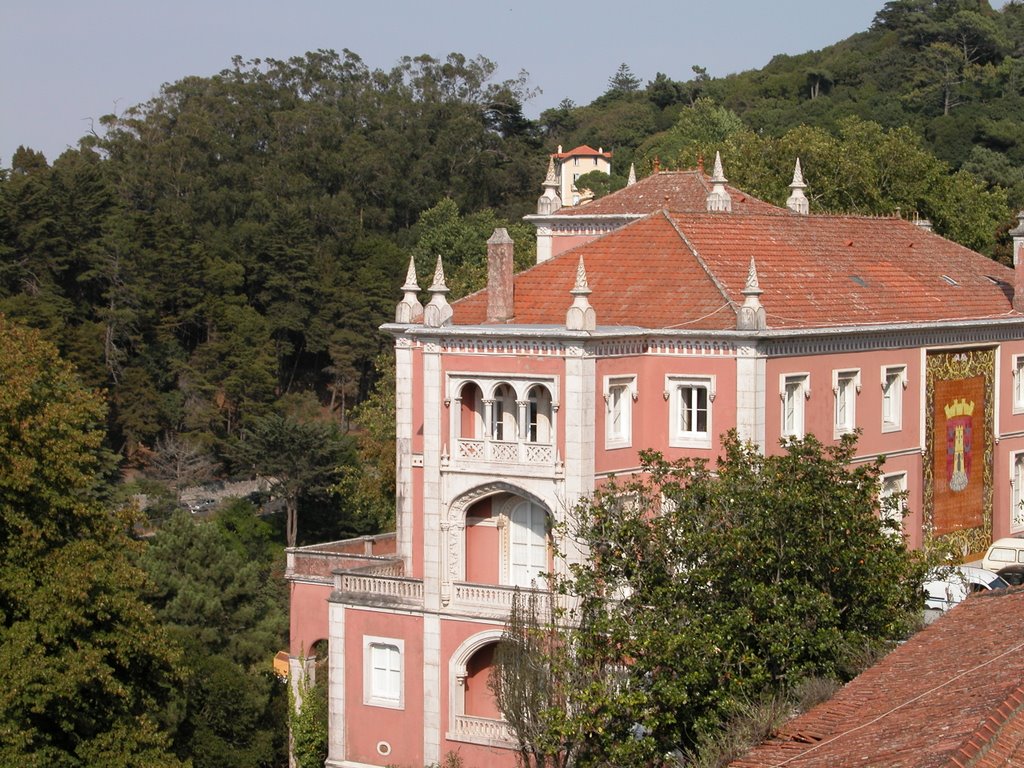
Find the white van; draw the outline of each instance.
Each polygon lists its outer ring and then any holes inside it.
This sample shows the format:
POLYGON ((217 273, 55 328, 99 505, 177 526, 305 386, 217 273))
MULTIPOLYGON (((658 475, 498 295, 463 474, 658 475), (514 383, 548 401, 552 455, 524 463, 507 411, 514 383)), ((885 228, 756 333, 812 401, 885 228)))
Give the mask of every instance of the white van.
POLYGON ((982 568, 994 571, 1011 564, 1024 563, 1024 538, 1009 537, 996 540, 988 549, 981 563, 982 568))

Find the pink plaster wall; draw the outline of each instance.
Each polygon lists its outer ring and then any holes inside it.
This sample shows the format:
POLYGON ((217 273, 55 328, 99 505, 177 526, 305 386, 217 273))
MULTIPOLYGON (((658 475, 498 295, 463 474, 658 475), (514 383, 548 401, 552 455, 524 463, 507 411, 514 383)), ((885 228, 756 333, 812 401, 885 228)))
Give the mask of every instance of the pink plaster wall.
POLYGON ((421 617, 345 608, 346 708, 346 760, 376 765, 423 765, 423 659, 422 640, 423 626, 421 617), (398 709, 363 704, 363 656, 364 636, 404 640, 403 670, 404 708, 398 709), (386 758, 378 754, 376 746, 379 741, 387 741, 393 750, 386 758))
POLYGON ((563 234, 553 234, 551 239, 552 247, 552 258, 580 245, 592 241, 601 235, 598 234, 575 234, 571 235, 563 234))
POLYGON ((328 638, 328 599, 333 588, 332 584, 293 583, 289 584, 290 596, 289 618, 290 622, 289 645, 290 656, 308 655, 314 643, 320 640, 328 638))
POLYGON ((639 451, 650 447, 662 451, 667 458, 673 459, 685 456, 694 456, 712 459, 720 454, 720 435, 735 425, 736 403, 735 362, 733 358, 714 356, 701 357, 632 356, 628 357, 599 359, 596 365, 597 412, 595 422, 595 468, 598 473, 624 473, 639 466, 639 451), (671 403, 664 398, 667 375, 715 376, 716 397, 711 406, 711 448, 676 448, 669 445, 671 403), (638 398, 632 405, 631 445, 627 448, 606 448, 606 420, 608 413, 603 400, 605 376, 636 375, 638 398))
POLYGON ((838 442, 834 435, 835 397, 833 390, 833 370, 859 370, 862 388, 856 399, 856 425, 863 430, 858 445, 858 455, 888 453, 921 448, 921 430, 922 406, 920 394, 922 381, 921 352, 916 347, 907 349, 768 359, 766 367, 766 450, 778 453, 782 427, 781 377, 788 374, 809 373, 811 397, 805 403, 805 431, 814 434, 826 444, 838 442), (902 426, 898 431, 883 432, 881 415, 882 403, 882 367, 906 365, 908 385, 902 394, 903 401, 902 426))

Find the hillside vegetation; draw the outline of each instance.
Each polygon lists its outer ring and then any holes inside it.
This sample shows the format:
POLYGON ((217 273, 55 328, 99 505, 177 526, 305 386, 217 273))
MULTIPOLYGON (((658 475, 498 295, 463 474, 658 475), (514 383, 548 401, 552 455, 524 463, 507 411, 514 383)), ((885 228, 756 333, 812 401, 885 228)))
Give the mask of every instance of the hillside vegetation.
MULTIPOLYGON (((696 65, 687 81, 660 74, 644 85, 625 64, 609 79, 607 92, 587 106, 565 102, 530 121, 522 110, 533 94, 527 75, 495 83, 495 64, 482 57, 407 57, 390 70, 369 69, 354 52, 315 51, 286 60, 234 59, 227 70, 162 86, 159 96, 114 116, 51 164, 40 153, 21 147, 0 174, 0 313, 41 331, 109 401, 108 442, 130 466, 148 473, 177 455, 201 458, 202 477, 252 473, 250 442, 274 419, 333 422, 349 430, 352 408, 370 395, 378 375, 375 361, 390 345, 377 327, 391 318, 410 256, 415 256, 421 287, 429 285, 436 256, 442 255, 454 298, 482 286, 486 239, 495 226, 509 226, 521 266, 533 260, 533 230, 519 218, 533 209, 550 150, 584 143, 614 151, 614 189, 634 162, 641 177, 654 167, 691 167, 721 149, 731 183, 778 204, 784 202, 794 159, 801 157, 813 210, 927 216, 940 234, 1006 260, 1006 231, 1023 200, 1024 8, 1014 1, 997 13, 985 2, 900 0, 886 4, 870 29, 820 51, 774 58, 766 68, 714 80, 696 65)), ((321 501, 343 534, 376 526, 388 507, 386 419, 363 412, 362 450, 378 459, 372 471, 350 449, 342 481, 348 502, 330 501, 331 483, 321 501)), ((187 473, 177 474, 173 487, 189 483, 187 473)))

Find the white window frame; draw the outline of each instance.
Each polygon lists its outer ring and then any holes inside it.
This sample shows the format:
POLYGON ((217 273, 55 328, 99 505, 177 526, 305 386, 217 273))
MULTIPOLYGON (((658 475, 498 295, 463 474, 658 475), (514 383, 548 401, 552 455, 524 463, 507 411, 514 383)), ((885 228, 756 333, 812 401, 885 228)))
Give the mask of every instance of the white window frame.
POLYGON ((716 376, 667 375, 665 379, 665 394, 669 402, 669 443, 670 447, 695 448, 711 448, 713 430, 713 405, 716 395, 716 376), (683 431, 681 424, 683 405, 682 399, 684 390, 703 388, 706 392, 706 422, 704 430, 692 429, 683 431))
POLYGON ((609 449, 630 447, 632 443, 632 404, 638 399, 637 380, 635 375, 616 375, 603 377, 603 397, 606 405, 605 412, 605 446, 609 449), (619 429, 615 430, 614 417, 616 407, 620 408, 619 429))
POLYGON ((908 387, 907 370, 905 365, 897 366, 882 366, 881 371, 882 405, 881 410, 881 426, 882 432, 894 432, 902 430, 903 400, 903 391, 908 387))
POLYGON ((1011 371, 1013 378, 1013 413, 1024 413, 1024 354, 1019 355, 1014 355, 1012 359, 1012 367, 1011 371))
POLYGON ((521 497, 513 497, 503 507, 500 513, 502 517, 502 548, 501 577, 503 585, 524 588, 546 588, 546 579, 544 575, 550 568, 550 515, 543 505, 521 497), (529 556, 535 554, 536 544, 530 541, 531 535, 536 535, 543 540, 543 563, 535 563, 527 564, 526 571, 519 573, 514 565, 517 530, 525 531, 529 556), (515 511, 523 504, 530 504, 534 515, 539 514, 543 525, 543 531, 532 527, 524 527, 516 524, 515 511))
MULTIPOLYGON (((884 518, 888 517, 898 523, 900 533, 903 529, 903 518, 905 517, 907 505, 905 496, 901 501, 899 519, 892 518, 883 508, 885 499, 898 493, 907 494, 907 472, 902 471, 882 475, 880 478, 879 501, 880 515, 884 518), (889 492, 888 488, 894 483, 898 486, 896 490, 889 492)), ((896 531, 886 528, 885 532, 896 535, 896 531)))
POLYGON ((780 415, 780 434, 785 437, 803 437, 806 433, 805 402, 810 396, 810 372, 795 372, 780 375, 779 393, 781 402, 780 415), (794 419, 792 426, 787 425, 787 405, 790 399, 790 385, 794 387, 792 400, 794 419))
POLYGON ((1010 512, 1009 516, 1011 533, 1018 533, 1024 530, 1024 507, 1022 503, 1024 499, 1024 450, 1010 454, 1010 512))
POLYGON ((838 438, 844 434, 852 433, 856 428, 856 399, 861 390, 860 369, 838 369, 832 371, 832 382, 834 397, 833 425, 834 429, 834 437, 838 438))
POLYGON ((402 639, 363 635, 363 703, 367 705, 395 709, 404 709, 404 684, 405 658, 404 643, 402 639), (373 658, 375 649, 392 649, 396 650, 397 670, 389 669, 385 671, 397 673, 397 691, 389 690, 379 690, 374 683, 374 662, 373 658))

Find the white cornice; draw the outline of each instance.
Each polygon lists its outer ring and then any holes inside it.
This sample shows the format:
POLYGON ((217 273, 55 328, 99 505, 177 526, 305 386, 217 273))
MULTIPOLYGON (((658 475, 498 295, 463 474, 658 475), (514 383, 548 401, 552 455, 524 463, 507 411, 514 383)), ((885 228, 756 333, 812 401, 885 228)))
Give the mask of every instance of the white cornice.
POLYGON ((888 324, 807 329, 771 329, 760 331, 651 329, 627 326, 599 326, 595 331, 573 331, 557 325, 488 325, 429 328, 420 325, 384 324, 381 329, 393 335, 398 345, 429 345, 447 352, 564 355, 568 351, 605 357, 646 354, 755 355, 770 357, 851 352, 880 349, 953 347, 1024 339, 1024 316, 1006 318, 925 323, 888 324))

